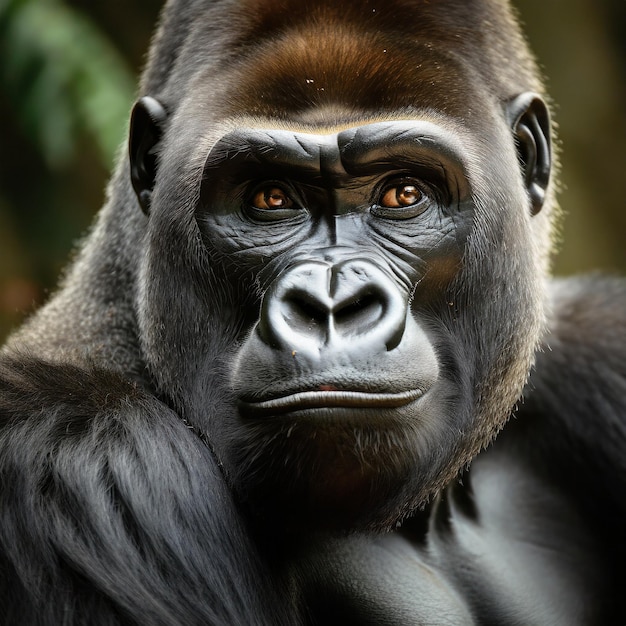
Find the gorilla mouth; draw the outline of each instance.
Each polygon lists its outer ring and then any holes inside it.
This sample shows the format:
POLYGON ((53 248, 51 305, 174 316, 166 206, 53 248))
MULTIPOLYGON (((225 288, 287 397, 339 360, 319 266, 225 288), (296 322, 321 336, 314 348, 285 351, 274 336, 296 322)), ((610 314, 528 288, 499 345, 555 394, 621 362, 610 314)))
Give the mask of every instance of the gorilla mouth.
POLYGON ((275 415, 310 409, 327 408, 360 408, 364 409, 385 408, 397 408, 408 404, 423 396, 424 392, 420 389, 414 389, 397 393, 364 392, 356 391, 337 390, 329 386, 323 385, 320 390, 297 392, 284 396, 256 402, 240 401, 240 408, 245 414, 254 416, 275 415))

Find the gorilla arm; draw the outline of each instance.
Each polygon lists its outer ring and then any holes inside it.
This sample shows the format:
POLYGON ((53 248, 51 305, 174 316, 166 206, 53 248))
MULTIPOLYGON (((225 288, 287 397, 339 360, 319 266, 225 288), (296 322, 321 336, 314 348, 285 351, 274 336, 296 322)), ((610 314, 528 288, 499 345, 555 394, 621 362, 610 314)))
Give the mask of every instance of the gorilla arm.
POLYGON ((138 387, 105 370, 51 364, 27 358, 3 357, 0 363, 0 473, 0 510, 4 522, 0 525, 0 612, 10 624, 89 624, 96 614, 99 624, 257 624, 298 623, 281 613, 286 601, 272 602, 272 590, 266 587, 267 576, 248 537, 219 470, 208 448, 171 410, 138 387))

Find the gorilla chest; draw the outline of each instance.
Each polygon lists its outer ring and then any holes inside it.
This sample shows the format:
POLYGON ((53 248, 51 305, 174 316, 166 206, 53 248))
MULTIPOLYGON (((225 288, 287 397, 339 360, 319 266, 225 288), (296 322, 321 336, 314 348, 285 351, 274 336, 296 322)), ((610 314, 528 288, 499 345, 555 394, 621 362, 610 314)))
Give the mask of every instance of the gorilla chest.
POLYGON ((410 523, 401 531, 373 538, 355 537, 325 542, 314 547, 318 554, 307 563, 317 572, 310 579, 316 624, 403 625, 474 624, 565 626, 606 623, 604 590, 609 586, 596 542, 576 510, 565 498, 530 474, 521 472, 518 465, 495 463, 488 454, 473 466, 465 486, 451 486, 434 505, 425 531, 414 532, 410 523))
POLYGON ((609 587, 599 545, 588 524, 566 496, 513 458, 492 452, 479 457, 469 473, 469 488, 456 485, 450 488, 434 508, 425 547, 419 550, 420 557, 432 565, 459 593, 479 624, 561 624, 565 625, 606 623, 603 617, 605 589, 609 587))

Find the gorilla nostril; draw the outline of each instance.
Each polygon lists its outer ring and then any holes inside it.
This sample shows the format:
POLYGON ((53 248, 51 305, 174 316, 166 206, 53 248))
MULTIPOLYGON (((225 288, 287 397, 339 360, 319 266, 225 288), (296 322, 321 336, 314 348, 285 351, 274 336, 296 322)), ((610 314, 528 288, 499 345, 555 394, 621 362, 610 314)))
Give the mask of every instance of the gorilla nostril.
POLYGON ((290 324, 294 330, 299 330, 305 332, 312 331, 316 328, 327 330, 329 319, 329 314, 328 307, 323 304, 312 295, 301 291, 285 295, 281 308, 283 316, 290 324))
POLYGON ((348 331, 355 330, 362 332, 376 323, 384 315, 384 309, 383 302, 379 295, 372 293, 364 293, 355 298, 352 302, 345 303, 344 305, 336 308, 333 313, 334 322, 338 330, 344 329, 348 331))

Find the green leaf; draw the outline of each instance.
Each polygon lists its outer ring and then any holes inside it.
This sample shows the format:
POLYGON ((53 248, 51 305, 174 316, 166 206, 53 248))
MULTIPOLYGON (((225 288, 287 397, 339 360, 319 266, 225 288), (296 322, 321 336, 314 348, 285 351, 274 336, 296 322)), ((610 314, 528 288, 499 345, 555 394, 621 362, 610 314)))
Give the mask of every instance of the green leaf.
POLYGON ((60 0, 0 0, 0 55, 4 61, 0 66, 0 85, 12 103, 21 126, 36 144, 50 166, 62 166, 73 156, 80 133, 85 131, 92 138, 104 164, 109 167, 122 140, 134 94, 134 77, 114 47, 92 21, 60 0))

